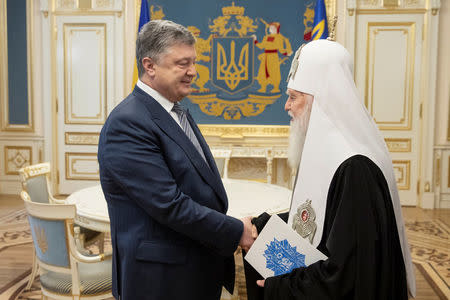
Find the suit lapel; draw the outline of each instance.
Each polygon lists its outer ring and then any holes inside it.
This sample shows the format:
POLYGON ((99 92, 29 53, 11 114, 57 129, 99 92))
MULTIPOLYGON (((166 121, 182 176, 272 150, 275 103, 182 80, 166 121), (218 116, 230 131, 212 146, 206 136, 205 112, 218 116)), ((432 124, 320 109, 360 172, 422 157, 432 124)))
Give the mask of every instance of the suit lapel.
POLYGON ((216 181, 215 187, 219 190, 219 194, 222 199, 227 207, 228 203, 225 189, 224 189, 222 181, 214 159, 209 147, 206 142, 197 125, 188 111, 187 112, 187 117, 192 128, 200 144, 211 170, 215 175, 213 179, 216 181))
POLYGON ((219 176, 219 183, 217 177, 218 172, 211 154, 203 138, 199 138, 201 135, 197 127, 191 118, 188 113, 190 123, 204 152, 206 158, 211 167, 209 167, 198 151, 180 127, 168 112, 155 100, 149 95, 136 86, 134 92, 138 98, 142 99, 145 106, 150 110, 152 118, 156 125, 162 130, 183 149, 187 156, 203 179, 214 189, 222 201, 227 204, 226 194, 219 176))

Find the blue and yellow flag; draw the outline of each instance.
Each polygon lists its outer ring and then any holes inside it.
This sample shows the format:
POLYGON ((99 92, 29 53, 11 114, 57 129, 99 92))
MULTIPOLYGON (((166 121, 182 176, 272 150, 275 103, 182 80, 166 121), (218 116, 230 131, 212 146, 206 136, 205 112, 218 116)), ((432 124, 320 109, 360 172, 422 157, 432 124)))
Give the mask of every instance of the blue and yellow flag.
POLYGON ((326 11, 325 2, 324 0, 317 0, 316 6, 315 7, 314 22, 312 34, 312 40, 325 39, 328 37, 328 28, 326 11))
MULTIPOLYGON (((147 0, 141 0, 141 6, 139 22, 138 29, 138 33, 144 25, 150 21, 149 9, 147 0)), ((138 79, 138 75, 137 64, 135 60, 135 65, 133 75, 132 89, 136 83, 138 79)))

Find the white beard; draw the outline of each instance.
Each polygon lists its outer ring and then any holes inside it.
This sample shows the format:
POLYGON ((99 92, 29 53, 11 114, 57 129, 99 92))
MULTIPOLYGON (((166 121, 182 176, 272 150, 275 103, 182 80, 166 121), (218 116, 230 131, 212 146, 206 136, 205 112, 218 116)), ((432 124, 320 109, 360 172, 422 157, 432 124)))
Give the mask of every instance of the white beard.
MULTIPOLYGON (((304 110, 300 116, 296 118, 293 118, 290 124, 290 128, 289 143, 287 153, 287 158, 289 167, 294 170, 298 167, 300 163, 307 131, 312 104, 312 100, 311 102, 308 101, 304 110)), ((293 117, 290 111, 289 116, 293 117)))

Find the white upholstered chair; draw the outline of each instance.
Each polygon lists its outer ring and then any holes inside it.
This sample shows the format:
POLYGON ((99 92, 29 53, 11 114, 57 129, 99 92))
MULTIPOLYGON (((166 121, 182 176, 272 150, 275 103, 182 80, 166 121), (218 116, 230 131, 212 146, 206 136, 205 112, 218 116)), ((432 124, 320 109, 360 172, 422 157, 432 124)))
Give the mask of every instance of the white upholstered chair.
MULTIPOLYGON (((50 179, 51 167, 49 162, 37 164, 28 166, 20 169, 19 172, 23 188, 28 194, 32 202, 48 204, 66 204, 66 201, 54 198, 51 192, 49 180, 50 179)), ((79 244, 78 245, 80 252, 85 247, 98 242, 100 252, 103 253, 104 241, 104 233, 84 228, 76 228, 75 230, 80 232, 79 244)), ((33 256, 33 263, 31 275, 27 285, 25 289, 28 290, 31 286, 37 273, 37 263, 34 254, 33 256)))
POLYGON ((103 299, 112 297, 111 290, 112 286, 111 273, 112 269, 110 255, 101 254, 94 256, 87 256, 78 251, 74 234, 74 222, 76 207, 72 204, 55 204, 32 202, 26 192, 22 191, 21 195, 25 205, 31 230, 37 261, 40 268, 40 281, 43 298, 51 297, 53 299, 103 299))

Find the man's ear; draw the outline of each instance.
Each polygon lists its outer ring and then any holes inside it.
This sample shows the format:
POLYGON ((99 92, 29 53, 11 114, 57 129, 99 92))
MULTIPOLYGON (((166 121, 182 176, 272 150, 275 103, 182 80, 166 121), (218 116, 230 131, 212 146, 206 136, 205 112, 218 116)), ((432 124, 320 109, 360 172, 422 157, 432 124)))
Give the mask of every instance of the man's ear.
POLYGON ((150 76, 153 76, 155 73, 155 69, 156 65, 153 59, 148 57, 144 57, 142 60, 142 64, 146 73, 150 76))

